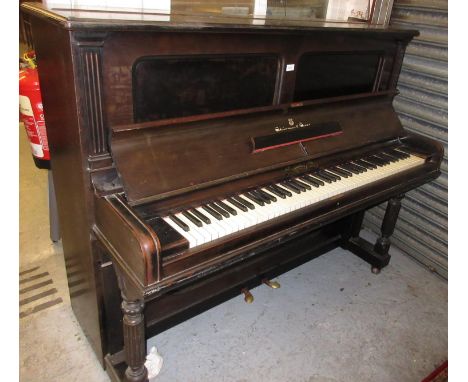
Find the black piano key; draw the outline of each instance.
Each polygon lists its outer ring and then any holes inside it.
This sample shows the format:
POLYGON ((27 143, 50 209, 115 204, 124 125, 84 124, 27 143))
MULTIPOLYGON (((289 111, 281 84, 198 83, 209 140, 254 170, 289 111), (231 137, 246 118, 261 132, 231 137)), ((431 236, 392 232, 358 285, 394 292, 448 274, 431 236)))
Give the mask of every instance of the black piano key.
POLYGON ((314 171, 313 176, 316 178, 326 182, 327 183, 332 183, 332 180, 330 179, 326 176, 324 176, 317 172, 315 172, 314 171))
POLYGON ((193 215, 189 212, 187 211, 183 211, 182 213, 184 217, 185 217, 198 227, 202 227, 203 226, 202 221, 199 220, 193 215))
POLYGON ((352 168, 357 171, 359 172, 357 173, 363 173, 367 171, 368 170, 364 167, 358 165, 354 162, 350 161, 351 162, 346 162, 346 165, 350 166, 352 168))
POLYGON ((288 197, 292 197, 292 193, 288 190, 276 184, 275 184, 270 187, 272 187, 279 191, 280 192, 284 194, 288 197))
POLYGON ((256 191, 259 193, 263 196, 267 198, 272 202, 276 202, 277 200, 278 199, 269 193, 264 191, 265 190, 259 189, 256 191))
POLYGON ((384 162, 385 164, 386 165, 391 163, 391 161, 387 158, 386 158, 379 153, 379 154, 375 154, 374 156, 378 158, 384 162))
POLYGON ((243 195, 252 201, 256 204, 260 206, 264 206, 265 204, 262 199, 261 199, 255 195, 250 192, 247 192, 243 195))
POLYGON ((311 184, 316 187, 319 187, 324 185, 325 183, 319 179, 313 177, 309 175, 303 175, 303 177, 302 178, 310 184, 311 184))
POLYGON ((311 185, 316 188, 320 187, 319 186, 319 184, 313 181, 309 180, 304 176, 300 176, 299 179, 302 183, 306 184, 311 185))
POLYGON ((341 180, 341 177, 337 175, 326 170, 324 170, 320 171, 328 176, 333 178, 338 181, 339 180, 341 180))
POLYGON ((378 155, 381 158, 383 158, 393 163, 398 161, 398 159, 392 156, 388 155, 384 152, 379 152, 378 155))
POLYGON ((243 204, 234 199, 235 198, 230 197, 226 199, 233 205, 240 209, 241 211, 246 212, 248 211, 248 208, 243 204))
POLYGON ((324 171, 322 170, 318 170, 317 173, 318 174, 324 178, 325 178, 331 181, 331 182, 335 182, 337 180, 333 177, 328 175, 329 174, 324 173, 324 171))
POLYGON ((398 150, 400 152, 404 155, 405 155, 405 158, 410 158, 411 154, 411 150, 409 148, 405 147, 399 147, 398 150))
POLYGON ((351 172, 341 169, 340 169, 336 167, 332 167, 328 169, 330 170, 328 171, 332 171, 337 174, 343 177, 347 178, 352 176, 353 174, 351 172))
POLYGON ((351 172, 356 175, 361 174, 359 173, 363 172, 353 166, 347 163, 342 163, 344 164, 340 164, 339 167, 351 172))
POLYGON ((282 187, 286 188, 292 191, 297 194, 301 193, 300 189, 299 189, 293 185, 285 181, 284 181, 280 183, 282 187))
POLYGON ((199 211, 195 209, 191 209, 190 212, 206 224, 211 224, 211 220, 206 216, 199 211))
POLYGON ((177 217, 171 214, 169 215, 168 215, 170 219, 182 229, 187 232, 191 230, 190 229, 188 225, 186 224, 181 220, 177 217))
POLYGON ((357 170, 362 172, 361 173, 367 172, 368 168, 365 166, 359 164, 354 160, 347 162, 357 170))
POLYGON ((263 202, 267 204, 271 204, 271 200, 266 196, 259 192, 261 190, 258 189, 250 191, 252 193, 258 198, 263 201, 263 202))
POLYGON ((385 165, 385 163, 380 159, 374 156, 369 156, 363 159, 366 160, 366 161, 374 164, 379 167, 381 167, 385 165))
POLYGON ((356 161, 352 161, 351 163, 354 167, 363 172, 367 172, 368 170, 369 169, 365 166, 361 164, 357 164, 356 161))
POLYGON ((405 159, 403 154, 393 149, 387 149, 383 151, 390 155, 391 155, 399 159, 405 159))
POLYGON ((217 204, 222 208, 228 212, 232 215, 235 216, 237 215, 237 211, 233 208, 229 206, 225 203, 221 201, 217 201, 216 204, 217 204))
POLYGON ((354 162, 362 167, 364 167, 370 170, 378 168, 377 167, 377 166, 371 163, 365 161, 365 160, 360 159, 352 161, 354 162))
POLYGON ((248 208, 252 210, 255 209, 255 205, 251 203, 243 198, 239 196, 234 196, 233 199, 234 199, 248 208))
POLYGON ((295 178, 294 181, 298 184, 305 188, 307 190, 311 190, 311 186, 308 183, 304 182, 299 178, 295 178))
POLYGON ((407 153, 396 149, 392 149, 390 150, 392 154, 396 155, 402 159, 405 159, 411 157, 407 153))
POLYGON ((305 187, 300 183, 293 179, 288 179, 287 181, 288 183, 293 185, 298 188, 301 192, 303 192, 307 191, 307 188, 305 187))
POLYGON ((396 163, 398 161, 402 158, 398 158, 396 155, 392 154, 389 150, 385 150, 381 152, 383 153, 391 158, 395 160, 396 163))
POLYGON ((214 217, 218 220, 222 220, 222 215, 217 212, 207 205, 203 205, 202 208, 209 214, 214 217))
POLYGON ((229 218, 230 216, 230 214, 226 211, 214 203, 210 203, 207 205, 217 212, 226 218, 229 218))
POLYGON ((268 186, 266 187, 265 187, 268 191, 281 198, 284 199, 286 198, 286 194, 280 191, 272 186, 268 186))

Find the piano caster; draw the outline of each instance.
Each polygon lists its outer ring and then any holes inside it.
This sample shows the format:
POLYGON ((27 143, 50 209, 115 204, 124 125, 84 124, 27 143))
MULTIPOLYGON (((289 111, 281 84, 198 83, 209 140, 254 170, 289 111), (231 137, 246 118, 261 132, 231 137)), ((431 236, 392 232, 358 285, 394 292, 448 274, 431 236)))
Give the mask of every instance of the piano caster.
POLYGON ((281 285, 276 281, 272 281, 265 278, 265 279, 262 280, 262 284, 263 283, 269 287, 273 289, 277 289, 281 287, 281 285))
POLYGON ((371 270, 373 274, 380 274, 381 270, 380 268, 376 267, 371 267, 371 270))
POLYGON ((244 288, 240 291, 244 294, 244 298, 245 302, 249 304, 253 303, 254 299, 253 295, 251 293, 247 288, 244 288))

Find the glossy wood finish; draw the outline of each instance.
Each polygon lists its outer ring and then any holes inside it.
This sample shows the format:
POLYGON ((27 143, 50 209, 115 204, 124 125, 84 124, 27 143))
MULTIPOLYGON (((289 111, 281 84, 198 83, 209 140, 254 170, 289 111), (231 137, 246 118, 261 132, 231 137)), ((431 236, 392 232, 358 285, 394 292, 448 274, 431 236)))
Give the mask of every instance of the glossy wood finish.
POLYGON ((144 323, 144 317, 143 313, 144 303, 139 300, 132 301, 127 299, 125 295, 122 295, 123 300, 122 304, 123 318, 123 326, 125 349, 125 358, 128 366, 125 372, 125 380, 128 382, 148 382, 148 372, 144 366, 144 362, 146 358, 146 349, 144 323))
MULTIPOLYGON (((182 1, 182 9, 178 8, 173 0, 174 6, 170 13, 147 10, 143 11, 133 8, 108 11, 110 10, 96 6, 87 10, 80 6, 58 7, 30 4, 26 4, 23 9, 70 29, 142 30, 156 31, 167 30, 174 30, 195 31, 200 30, 262 32, 260 31, 300 34, 307 33, 307 31, 326 28, 332 31, 346 31, 365 32, 371 30, 377 31, 383 34, 391 34, 394 30, 377 25, 373 25, 359 21, 353 22, 336 22, 320 20, 295 19, 287 16, 283 17, 267 17, 263 19, 231 15, 224 15, 212 12, 202 13, 187 12, 186 5, 182 1)), ((414 35, 415 31, 411 31, 407 33, 414 35)))
POLYGON ((391 104, 392 98, 383 98, 333 103, 292 109, 286 114, 280 111, 243 116, 222 118, 208 121, 152 127, 147 125, 143 129, 138 125, 122 130, 114 131, 111 140, 113 157, 120 174, 128 201, 132 204, 138 204, 179 194, 186 194, 192 190, 227 182, 259 173, 284 167, 327 155, 400 136, 404 133, 391 104), (342 135, 295 144, 257 153, 253 153, 252 137, 272 134, 278 126, 288 126, 289 119, 299 122, 316 124, 330 122, 339 122, 343 130, 342 135), (386 120, 385 124, 377 127, 374 122, 378 120, 386 120))
POLYGON ((99 14, 52 11, 32 4, 22 7, 31 19, 52 156, 52 162, 66 262, 79 265, 86 279, 81 293, 71 294, 72 307, 100 360, 105 362, 112 380, 146 380, 144 365, 145 339, 236 295, 243 288, 249 288, 340 245, 371 256, 366 260, 372 263, 373 251, 383 254, 397 214, 394 201, 382 230, 382 237, 377 247, 357 240, 364 209, 398 196, 438 176, 442 152, 441 146, 430 140, 404 131, 391 105, 406 45, 417 32, 390 30, 358 25, 304 25, 291 21, 283 25, 272 19, 263 25, 254 25, 244 20, 205 20, 187 15, 171 15, 170 23, 157 20, 154 14, 137 21, 131 13, 126 20, 114 21, 99 14), (250 188, 388 147, 403 146, 426 158, 426 164, 356 191, 343 194, 318 204, 189 250, 186 240, 162 222, 160 215, 250 188), (132 67, 138 59, 148 56, 252 54, 276 54, 280 63, 272 104, 268 106, 135 124, 132 83, 132 67), (298 102, 294 101, 296 73, 285 70, 287 64, 297 64, 304 52, 381 52, 378 73, 371 92, 298 102), (272 134, 276 127, 290 125, 290 121, 319 123, 339 122, 343 134, 254 153, 251 138, 272 134))
POLYGON ((86 163, 88 154, 87 149, 83 144, 87 139, 86 127, 80 124, 80 104, 75 85, 78 80, 75 76, 74 67, 74 55, 71 49, 71 37, 69 32, 40 18, 29 15, 33 32, 34 44, 38 62, 40 66, 39 73, 45 115, 47 120, 47 132, 51 155, 51 165, 56 195, 65 261, 70 273, 78 269, 82 275, 82 283, 78 286, 70 287, 72 308, 78 320, 83 327, 89 341, 101 362, 104 349, 103 339, 104 333, 102 326, 102 297, 97 276, 100 259, 96 258, 91 251, 90 232, 90 223, 93 219, 93 210, 91 204, 92 191, 86 163))

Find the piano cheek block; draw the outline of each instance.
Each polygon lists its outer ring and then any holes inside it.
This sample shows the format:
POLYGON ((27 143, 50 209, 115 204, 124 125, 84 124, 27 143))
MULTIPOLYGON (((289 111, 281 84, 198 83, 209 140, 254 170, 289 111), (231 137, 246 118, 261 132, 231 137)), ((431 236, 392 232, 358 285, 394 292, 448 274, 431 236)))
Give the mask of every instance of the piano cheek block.
POLYGON ((137 281, 141 286, 145 286, 160 280, 161 276, 160 247, 159 241, 151 228, 134 215, 117 195, 109 195, 111 196, 96 198, 95 202, 96 224, 93 229, 94 233, 99 240, 115 257, 118 266, 125 268, 130 267, 137 279, 137 281))

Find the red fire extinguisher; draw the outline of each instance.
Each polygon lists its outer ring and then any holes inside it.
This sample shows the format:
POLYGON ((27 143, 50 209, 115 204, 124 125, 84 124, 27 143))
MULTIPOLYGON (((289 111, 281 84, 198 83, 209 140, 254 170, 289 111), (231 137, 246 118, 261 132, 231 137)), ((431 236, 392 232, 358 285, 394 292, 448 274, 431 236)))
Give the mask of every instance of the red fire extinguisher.
POLYGON ((34 51, 25 54, 23 59, 28 62, 29 67, 19 71, 19 100, 20 116, 21 120, 24 124, 30 144, 33 157, 35 163, 38 168, 43 168, 50 169, 50 156, 44 117, 43 107, 39 84, 38 73, 36 68, 34 51))

